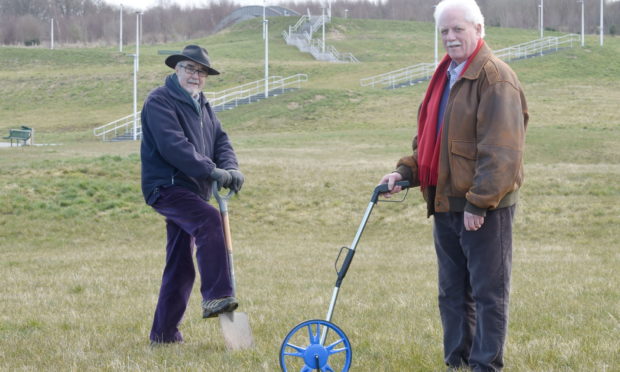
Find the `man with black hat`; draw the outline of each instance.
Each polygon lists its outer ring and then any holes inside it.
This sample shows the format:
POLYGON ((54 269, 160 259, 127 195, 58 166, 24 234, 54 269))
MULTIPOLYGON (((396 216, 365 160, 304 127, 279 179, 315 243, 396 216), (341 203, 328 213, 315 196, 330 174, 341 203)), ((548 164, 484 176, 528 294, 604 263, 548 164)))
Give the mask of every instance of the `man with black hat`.
POLYGON ((169 56, 165 61, 166 65, 176 72, 166 77, 164 85, 152 91, 146 99, 141 113, 142 131, 141 155, 142 165, 142 190, 146 203, 165 217, 167 233, 166 260, 159 297, 150 336, 151 344, 183 342, 183 338, 178 328, 188 303, 195 277, 192 253, 195 244, 197 264, 201 279, 201 287, 203 318, 214 317, 223 312, 235 311, 239 303, 232 295, 233 291, 221 220, 219 211, 207 202, 211 194, 211 185, 216 180, 218 188, 225 187, 238 192, 243 185, 244 177, 238 169, 238 162, 230 141, 202 92, 208 75, 218 75, 218 71, 212 68, 206 49, 195 45, 187 45, 181 53, 169 56))

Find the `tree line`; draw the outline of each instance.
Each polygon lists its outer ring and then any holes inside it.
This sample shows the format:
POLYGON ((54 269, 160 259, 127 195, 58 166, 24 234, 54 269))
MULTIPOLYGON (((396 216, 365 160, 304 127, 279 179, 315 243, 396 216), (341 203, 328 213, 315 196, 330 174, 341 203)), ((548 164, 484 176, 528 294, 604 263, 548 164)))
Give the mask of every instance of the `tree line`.
MULTIPOLYGON (((118 43, 119 35, 120 7, 106 4, 101 0, 0 0, 0 43, 4 45, 36 45, 49 43, 52 26, 54 30, 54 42, 62 44, 96 44, 109 45, 118 43)), ((234 0, 223 0, 199 7, 181 7, 168 0, 159 0, 157 6, 146 10, 142 16, 142 40, 145 44, 177 41, 206 36, 213 32, 221 19, 240 7, 234 0)), ((385 0, 377 2, 366 0, 332 0, 331 5, 332 17, 339 17, 424 21, 432 21, 433 6, 438 0, 385 0)), ((488 26, 535 29, 539 27, 539 0, 478 0, 488 26)), ((544 25, 547 30, 577 33, 581 31, 581 5, 578 1, 555 0, 544 0, 544 25)), ((604 12, 604 32, 610 36, 620 32, 620 1, 606 1, 604 12)), ((320 15, 327 1, 323 0, 289 1, 283 0, 276 4, 306 14, 309 10, 312 15, 320 15)), ((584 0, 586 33, 599 33, 600 1, 584 0)), ((123 10, 123 44, 135 41, 136 10, 125 6, 123 10)), ((269 5, 275 5, 276 1, 270 1, 269 5)))

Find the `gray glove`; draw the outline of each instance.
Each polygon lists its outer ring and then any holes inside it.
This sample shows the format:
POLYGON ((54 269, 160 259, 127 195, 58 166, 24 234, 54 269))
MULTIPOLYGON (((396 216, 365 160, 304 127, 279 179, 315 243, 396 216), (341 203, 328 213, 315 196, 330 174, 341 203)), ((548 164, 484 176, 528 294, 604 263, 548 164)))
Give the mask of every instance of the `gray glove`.
POLYGON ((217 182, 218 191, 219 190, 223 187, 226 188, 230 188, 233 179, 230 173, 226 170, 220 168, 216 168, 211 172, 210 177, 217 182))
POLYGON ((244 176, 239 170, 233 169, 228 170, 228 171, 232 177, 231 188, 233 191, 238 192, 240 191, 244 182, 244 176))

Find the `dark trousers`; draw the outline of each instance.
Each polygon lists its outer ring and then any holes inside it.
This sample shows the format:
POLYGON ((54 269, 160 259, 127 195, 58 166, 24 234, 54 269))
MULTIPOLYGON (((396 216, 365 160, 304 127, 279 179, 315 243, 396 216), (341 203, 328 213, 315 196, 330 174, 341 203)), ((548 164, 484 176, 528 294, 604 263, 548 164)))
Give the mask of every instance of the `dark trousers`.
POLYGON ((488 211, 483 226, 477 231, 465 231, 462 212, 435 213, 433 233, 438 260, 439 306, 443 329, 444 355, 446 364, 457 367, 468 366, 475 371, 499 371, 503 366, 503 348, 507 332, 508 318, 508 308, 512 259, 512 224, 515 206, 488 211))
POLYGON ((182 336, 178 329, 189 300, 195 277, 195 272, 192 254, 195 243, 197 264, 201 279, 201 292, 203 300, 219 298, 232 295, 233 290, 230 278, 228 256, 224 240, 221 218, 219 211, 194 193, 182 187, 174 186, 160 190, 160 198, 151 206, 166 218, 167 239, 166 252, 166 262, 163 274, 162 282, 150 337, 153 342, 182 342, 182 336))

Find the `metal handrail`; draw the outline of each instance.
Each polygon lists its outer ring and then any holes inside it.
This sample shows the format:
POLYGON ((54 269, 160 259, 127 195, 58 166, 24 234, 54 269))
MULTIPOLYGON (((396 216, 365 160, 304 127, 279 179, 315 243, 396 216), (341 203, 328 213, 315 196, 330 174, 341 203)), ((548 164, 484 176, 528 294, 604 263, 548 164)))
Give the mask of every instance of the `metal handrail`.
POLYGON ((337 51, 335 47, 326 45, 323 51, 322 41, 318 39, 313 39, 313 33, 319 29, 324 24, 331 22, 331 17, 328 15, 324 15, 312 17, 308 10, 308 15, 302 16, 294 26, 289 26, 288 32, 283 30, 282 35, 287 45, 294 45, 302 52, 309 52, 315 59, 324 61, 337 62, 348 62, 359 63, 360 61, 351 53, 341 53, 337 51), (309 30, 299 32, 295 32, 306 22, 310 25, 309 30))
POLYGON ((309 51, 315 59, 320 60, 334 62, 346 62, 359 63, 359 61, 351 52, 345 53, 341 53, 333 46, 329 45, 325 45, 325 52, 323 49, 322 41, 318 39, 313 39, 309 46, 309 51))
MULTIPOLYGON (((265 90, 265 81, 263 79, 234 88, 228 89, 226 93, 211 99, 209 101, 213 107, 231 104, 232 108, 239 105, 239 101, 249 100, 251 101, 255 96, 257 99, 266 98, 262 96, 265 90)), ((268 87, 270 91, 281 89, 296 84, 299 88, 301 83, 308 80, 308 76, 305 74, 297 74, 295 75, 284 78, 277 76, 271 76, 268 87)))
MULTIPOLYGON (((509 62, 512 60, 538 55, 543 55, 545 51, 554 50, 558 50, 562 45, 569 44, 573 48, 573 43, 580 42, 580 36, 576 34, 567 34, 562 36, 550 36, 530 41, 505 48, 494 51, 494 55, 503 60, 509 62)), ((420 63, 417 64, 370 77, 360 79, 360 86, 370 86, 374 87, 378 85, 393 87, 399 83, 430 78, 436 66, 432 63, 420 63)))
POLYGON ((508 62, 516 59, 525 58, 531 56, 544 54, 545 51, 554 50, 558 50, 562 44, 570 44, 571 49, 573 46, 573 42, 578 42, 580 37, 578 34, 568 34, 559 37, 551 36, 538 39, 494 51, 494 54, 499 58, 508 62))
POLYGON ((303 15, 297 22, 294 26, 292 26, 290 30, 292 31, 296 31, 308 18, 309 20, 309 16, 303 15))
MULTIPOLYGON (((220 91, 212 92, 202 92, 212 105, 214 105, 212 100, 215 100, 228 95, 235 92, 247 90, 264 83, 264 79, 259 80, 248 83, 220 91)), ((276 80, 282 79, 282 76, 270 76, 269 79, 270 82, 276 80)))
MULTIPOLYGON (((104 141, 111 137, 116 137, 124 134, 133 133, 134 117, 133 113, 129 115, 93 129, 93 134, 97 137, 101 137, 104 141)), ((141 119, 140 117, 141 111, 137 111, 135 115, 136 115, 136 120, 138 130, 136 132, 137 134, 141 134, 141 119)))
MULTIPOLYGON (((205 96, 211 105, 213 107, 231 104, 231 107, 237 107, 241 101, 249 99, 251 102, 252 97, 259 96, 264 93, 265 85, 265 79, 259 80, 217 92, 204 92, 205 96)), ((104 140, 126 134, 133 134, 134 120, 134 113, 98 127, 93 130, 95 136, 100 137, 104 140)), ((297 74, 288 77, 274 76, 269 77, 269 91, 279 90, 295 85, 300 88, 302 82, 308 81, 308 74, 297 74)), ((137 122, 136 134, 137 138, 141 138, 141 124, 140 117, 141 111, 136 112, 136 124, 137 122)))
POLYGON ((425 79, 431 76, 434 71, 435 67, 434 63, 421 63, 410 66, 371 77, 360 79, 360 86, 370 86, 374 87, 378 85, 393 87, 396 85, 405 81, 412 81, 416 79, 425 79))

